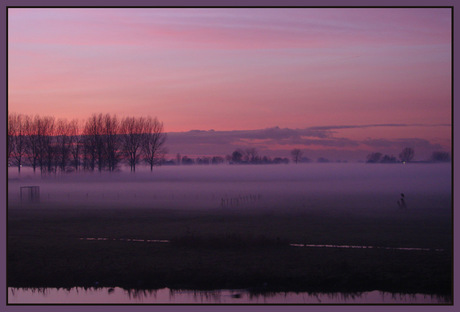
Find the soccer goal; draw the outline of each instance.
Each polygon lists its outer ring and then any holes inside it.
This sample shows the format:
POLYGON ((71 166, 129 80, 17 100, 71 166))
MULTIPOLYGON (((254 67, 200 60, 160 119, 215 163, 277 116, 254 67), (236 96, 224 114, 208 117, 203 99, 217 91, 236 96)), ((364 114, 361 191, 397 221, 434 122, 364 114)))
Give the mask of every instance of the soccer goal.
POLYGON ((40 198, 40 187, 38 186, 22 186, 24 187, 20 187, 20 197, 21 201, 28 202, 39 202, 40 198))

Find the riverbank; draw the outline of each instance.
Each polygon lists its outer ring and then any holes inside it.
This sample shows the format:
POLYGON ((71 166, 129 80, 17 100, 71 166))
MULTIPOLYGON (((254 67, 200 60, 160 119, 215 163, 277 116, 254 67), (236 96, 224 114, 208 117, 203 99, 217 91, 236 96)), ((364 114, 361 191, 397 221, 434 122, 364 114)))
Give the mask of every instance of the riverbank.
POLYGON ((40 207, 26 208, 10 205, 8 212, 8 287, 121 287, 127 289, 157 289, 167 287, 171 289, 247 289, 254 293, 274 291, 349 292, 378 290, 392 292, 450 295, 452 290, 452 226, 449 208, 436 210, 429 209, 380 211, 360 209, 349 210, 313 209, 260 210, 242 209, 222 210, 116 209, 40 207), (391 247, 424 248, 419 250, 320 248, 293 248, 289 243, 350 245, 391 247), (168 240, 172 243, 150 243, 135 240, 168 240), (82 238, 106 238, 106 240, 87 240, 82 238))

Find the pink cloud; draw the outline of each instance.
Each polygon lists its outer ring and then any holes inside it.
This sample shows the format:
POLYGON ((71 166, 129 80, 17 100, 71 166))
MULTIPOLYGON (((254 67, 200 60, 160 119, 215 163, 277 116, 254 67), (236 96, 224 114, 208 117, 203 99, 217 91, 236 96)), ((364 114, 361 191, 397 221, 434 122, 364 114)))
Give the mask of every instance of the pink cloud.
POLYGON ((9 110, 83 118, 94 112, 114 112, 121 115, 149 114, 160 117, 169 131, 196 129, 259 129, 278 125, 284 127, 302 127, 325 124, 398 122, 405 123, 442 123, 450 121, 451 92, 450 87, 450 11, 446 9, 319 9, 283 10, 261 9, 236 10, 146 9, 111 10, 59 9, 9 9, 9 110))

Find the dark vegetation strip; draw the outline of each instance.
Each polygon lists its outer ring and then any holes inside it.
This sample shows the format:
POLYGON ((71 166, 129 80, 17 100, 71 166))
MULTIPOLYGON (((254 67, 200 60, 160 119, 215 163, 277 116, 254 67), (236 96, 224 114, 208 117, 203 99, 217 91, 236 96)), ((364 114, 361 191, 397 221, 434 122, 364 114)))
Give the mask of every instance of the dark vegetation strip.
POLYGON ((349 292, 377 290, 394 292, 450 295, 452 290, 452 258, 450 220, 443 215, 393 216, 382 215, 366 216, 347 214, 347 219, 340 214, 333 216, 318 212, 298 214, 280 213, 238 213, 201 211, 121 210, 32 210, 10 209, 8 216, 8 287, 88 287, 99 286, 147 289, 168 287, 172 289, 207 289, 244 288, 254 291, 274 291, 349 292), (307 238, 315 243, 372 244, 378 246, 390 246, 399 241, 399 246, 420 246, 428 248, 443 248, 442 252, 365 249, 291 248, 287 242, 307 238), (82 236, 172 240, 170 244, 127 244, 122 241, 79 241, 82 236))
POLYGON ((211 248, 217 248, 239 246, 287 246, 294 247, 317 248, 336 248, 359 249, 379 249, 394 250, 417 251, 428 251, 443 252, 443 249, 436 249, 412 247, 385 247, 367 246, 345 245, 326 245, 308 244, 290 243, 277 239, 276 241, 270 240, 263 236, 259 236, 258 238, 244 238, 237 234, 230 234, 230 235, 214 237, 185 236, 172 238, 172 241, 168 240, 145 239, 127 238, 122 238, 118 239, 112 238, 80 238, 80 240, 95 241, 109 241, 107 240, 117 241, 151 243, 172 243, 179 246, 201 246, 211 248))

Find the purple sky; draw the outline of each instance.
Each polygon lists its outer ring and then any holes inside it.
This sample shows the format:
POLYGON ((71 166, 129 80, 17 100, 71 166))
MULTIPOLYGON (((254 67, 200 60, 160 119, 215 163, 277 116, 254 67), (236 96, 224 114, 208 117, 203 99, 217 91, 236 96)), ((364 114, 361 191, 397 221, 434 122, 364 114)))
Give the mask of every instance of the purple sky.
MULTIPOLYGON (((10 112, 46 115, 69 119, 76 118, 83 120, 93 113, 108 112, 123 116, 156 116, 163 121, 167 132, 185 132, 191 130, 211 130, 232 135, 227 148, 250 145, 273 154, 288 155, 289 150, 296 147, 318 153, 349 155, 354 158, 376 149, 383 153, 393 153, 404 143, 418 145, 418 156, 423 158, 434 150, 451 150, 451 9, 148 9, 19 9, 9 9, 8 42, 9 56, 8 107, 10 112), (276 127, 305 133, 292 140, 270 137, 248 138, 234 136, 246 131, 264 131, 276 127), (316 137, 306 130, 326 126, 325 137, 316 137)), ((176 143, 189 134, 171 135, 170 153, 200 153, 196 147, 186 150, 176 143)), ((217 136, 204 142, 203 149, 212 151, 211 143, 217 136)), ((225 153, 216 142, 214 149, 216 154, 225 153)))

